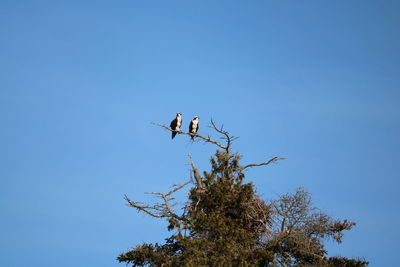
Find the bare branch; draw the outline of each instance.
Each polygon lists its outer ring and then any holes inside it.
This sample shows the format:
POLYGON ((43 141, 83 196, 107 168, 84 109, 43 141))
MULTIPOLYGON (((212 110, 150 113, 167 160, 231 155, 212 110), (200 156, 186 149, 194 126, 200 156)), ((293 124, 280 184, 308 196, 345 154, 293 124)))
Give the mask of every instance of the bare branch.
POLYGON ((197 187, 199 188, 203 188, 203 184, 202 179, 200 175, 199 171, 196 167, 192 158, 192 156, 190 152, 189 154, 190 164, 192 168, 194 178, 196 179, 197 187))
POLYGON ((257 164, 249 164, 241 167, 242 170, 247 169, 245 168, 260 166, 268 165, 272 163, 277 161, 286 159, 287 158, 274 157, 269 160, 269 161, 257 164))
POLYGON ((158 209, 153 206, 144 205, 138 204, 141 202, 137 202, 131 201, 125 194, 124 198, 128 203, 127 205, 131 207, 133 207, 139 210, 140 211, 142 211, 153 217, 159 218, 166 217, 168 216, 161 214, 159 214, 151 211, 149 210, 154 210, 159 211, 158 209))
POLYGON ((124 199, 126 200, 129 207, 133 207, 140 211, 144 212, 153 217, 160 218, 174 218, 183 221, 187 220, 185 218, 180 216, 172 209, 177 203, 169 203, 176 198, 170 197, 170 196, 177 191, 181 189, 189 183, 191 182, 189 181, 181 185, 173 185, 173 189, 167 193, 151 192, 146 194, 151 194, 156 196, 162 199, 164 203, 157 203, 153 205, 147 205, 140 202, 131 201, 125 194, 124 199))
POLYGON ((231 145, 232 142, 238 138, 236 137, 230 136, 228 131, 223 130, 223 126, 222 124, 220 128, 218 128, 215 123, 211 118, 211 128, 218 132, 219 133, 223 135, 222 139, 226 140, 227 144, 224 149, 225 149, 228 154, 230 153, 230 149, 231 145))
MULTIPOLYGON (((197 137, 205 141, 205 142, 209 142, 216 145, 221 148, 227 151, 228 152, 230 144, 228 142, 228 146, 225 146, 218 142, 210 138, 210 136, 205 137, 197 133, 193 136, 195 137, 197 137)), ((183 131, 177 131, 173 130, 169 127, 165 125, 156 123, 151 123, 154 125, 164 128, 164 129, 172 132, 176 132, 180 134, 184 134, 187 135, 192 136, 194 135, 192 133, 183 131)), ((215 128, 219 133, 218 128, 215 128)))

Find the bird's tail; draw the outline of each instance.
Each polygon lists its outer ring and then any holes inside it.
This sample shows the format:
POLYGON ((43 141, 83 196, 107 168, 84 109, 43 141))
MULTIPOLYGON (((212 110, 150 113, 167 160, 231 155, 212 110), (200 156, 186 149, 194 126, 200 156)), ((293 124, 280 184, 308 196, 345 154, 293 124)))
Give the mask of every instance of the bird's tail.
POLYGON ((177 132, 173 131, 172 134, 171 139, 174 139, 175 135, 176 137, 177 132))

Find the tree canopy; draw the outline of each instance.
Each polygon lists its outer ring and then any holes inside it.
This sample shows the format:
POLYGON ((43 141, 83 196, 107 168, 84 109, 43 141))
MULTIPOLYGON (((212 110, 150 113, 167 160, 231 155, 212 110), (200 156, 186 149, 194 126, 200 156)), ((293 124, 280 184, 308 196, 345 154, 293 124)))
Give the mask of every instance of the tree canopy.
MULTIPOLYGON (((183 185, 176 185, 169 193, 152 193, 162 201, 154 205, 149 205, 133 201, 126 196, 127 205, 154 217, 167 219, 168 229, 172 234, 164 244, 141 244, 118 256, 118 260, 132 266, 296 266, 300 267, 313 266, 324 266, 363 267, 369 263, 362 259, 350 259, 343 257, 327 257, 324 241, 331 239, 339 243, 343 241, 343 230, 349 230, 356 224, 346 219, 337 221, 313 206, 310 195, 304 188, 298 188, 295 192, 282 195, 275 200, 264 201, 256 194, 254 184, 245 182, 245 170, 252 167, 268 165, 284 158, 274 157, 264 163, 240 165, 241 155, 231 152, 231 146, 235 138, 211 120, 211 127, 221 136, 223 142, 216 141, 209 136, 196 134, 195 139, 215 144, 218 148, 210 160, 211 168, 201 174, 191 159, 192 179, 183 185), (193 185, 190 189, 187 202, 181 212, 176 212, 173 194, 188 184, 193 185)), ((167 130, 172 130, 164 125, 159 125, 167 130)), ((192 135, 188 133, 179 131, 179 134, 192 135)))

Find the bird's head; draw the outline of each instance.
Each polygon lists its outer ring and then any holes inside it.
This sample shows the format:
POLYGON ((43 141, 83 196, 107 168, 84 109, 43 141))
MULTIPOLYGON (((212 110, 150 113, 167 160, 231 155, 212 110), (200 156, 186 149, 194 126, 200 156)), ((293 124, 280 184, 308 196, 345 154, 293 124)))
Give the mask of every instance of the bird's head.
POLYGON ((177 112, 176 116, 179 117, 181 117, 183 115, 179 112, 177 112))
POLYGON ((200 118, 198 116, 194 116, 194 120, 198 120, 200 118))

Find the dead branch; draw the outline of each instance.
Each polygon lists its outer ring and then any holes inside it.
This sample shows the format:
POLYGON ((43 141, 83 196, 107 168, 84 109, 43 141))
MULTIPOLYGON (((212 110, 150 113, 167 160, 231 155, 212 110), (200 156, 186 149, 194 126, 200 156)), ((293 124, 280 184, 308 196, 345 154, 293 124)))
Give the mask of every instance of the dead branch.
POLYGON ((211 125, 210 127, 219 133, 223 135, 224 136, 220 138, 224 140, 225 140, 227 144, 224 149, 225 149, 228 154, 230 153, 230 147, 232 142, 238 138, 236 137, 230 136, 228 131, 223 130, 223 126, 222 124, 220 128, 218 128, 215 123, 211 118, 211 125))
POLYGON ((269 161, 257 164, 249 164, 241 167, 242 171, 243 170, 247 168, 253 167, 260 166, 268 165, 279 160, 283 160, 287 158, 274 157, 269 160, 269 161))
POLYGON ((199 170, 197 169, 192 158, 192 156, 190 152, 188 156, 190 160, 190 164, 192 168, 193 175, 196 181, 197 185, 197 187, 201 189, 202 187, 203 189, 203 185, 202 178, 201 178, 199 170))
POLYGON ((221 138, 227 141, 227 145, 225 146, 219 142, 214 140, 209 136, 204 136, 197 133, 193 135, 192 133, 183 131, 177 131, 173 130, 168 126, 162 124, 156 123, 151 123, 154 125, 164 128, 164 129, 172 132, 176 132, 180 134, 183 134, 200 138, 201 139, 206 142, 208 142, 214 144, 223 149, 228 153, 230 152, 230 146, 231 142, 235 139, 237 139, 231 136, 230 137, 228 132, 223 130, 221 126, 220 130, 211 119, 211 125, 210 127, 217 131, 219 133, 224 135, 225 136, 221 138))
POLYGON ((127 206, 135 208, 139 211, 145 212, 147 214, 153 217, 160 218, 173 218, 177 219, 181 221, 185 221, 186 219, 184 217, 177 215, 176 211, 172 210, 176 203, 172 203, 170 202, 176 198, 171 197, 172 194, 181 189, 185 186, 191 182, 189 181, 181 185, 173 185, 174 189, 166 193, 151 192, 146 194, 151 194, 162 199, 164 201, 161 203, 157 203, 153 205, 147 205, 140 202, 131 201, 125 194, 124 198, 127 202, 127 206))

